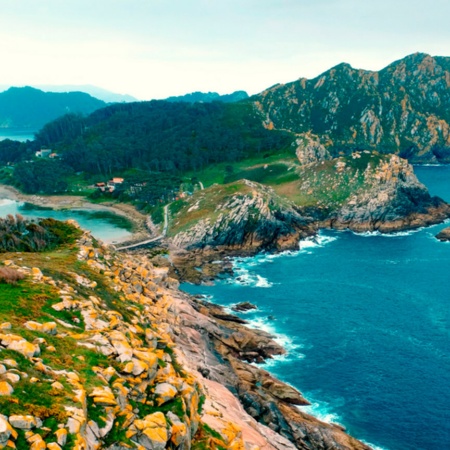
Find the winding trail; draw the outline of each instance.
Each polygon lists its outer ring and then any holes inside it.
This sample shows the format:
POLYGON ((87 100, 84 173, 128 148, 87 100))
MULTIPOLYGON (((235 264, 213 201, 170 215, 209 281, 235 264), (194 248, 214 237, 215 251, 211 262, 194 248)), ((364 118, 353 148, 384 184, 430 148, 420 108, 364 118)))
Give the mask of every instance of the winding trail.
POLYGON ((164 224, 162 234, 162 236, 166 237, 165 236, 167 235, 168 223, 168 209, 170 205, 170 203, 164 206, 164 224))

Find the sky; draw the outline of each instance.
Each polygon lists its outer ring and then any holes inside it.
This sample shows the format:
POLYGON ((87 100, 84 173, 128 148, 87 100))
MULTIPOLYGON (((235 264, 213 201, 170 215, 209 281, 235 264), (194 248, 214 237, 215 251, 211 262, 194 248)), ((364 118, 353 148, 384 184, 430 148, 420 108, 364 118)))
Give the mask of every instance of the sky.
POLYGON ((450 28, 447 22, 450 15, 450 2, 446 0, 216 0, 0 0, 0 85, 95 85, 117 93, 128 94, 142 100, 156 99, 198 91, 225 94, 241 89, 253 95, 277 83, 285 83, 302 77, 313 78, 338 63, 346 62, 357 68, 379 70, 392 62, 417 51, 450 57, 450 28))

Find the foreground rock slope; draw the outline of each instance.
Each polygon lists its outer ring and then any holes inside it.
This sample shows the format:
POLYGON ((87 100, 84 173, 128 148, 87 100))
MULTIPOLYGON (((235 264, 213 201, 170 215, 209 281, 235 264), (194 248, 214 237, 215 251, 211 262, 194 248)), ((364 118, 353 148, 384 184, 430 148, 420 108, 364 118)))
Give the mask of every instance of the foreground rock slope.
POLYGON ((43 254, 29 253, 3 254, 0 276, 6 282, 0 291, 0 448, 57 449, 62 448, 89 449, 105 448, 190 449, 219 448, 230 449, 369 449, 365 445, 345 434, 340 427, 323 423, 301 412, 295 405, 308 404, 299 392, 275 379, 270 374, 246 361, 260 361, 284 351, 267 333, 249 330, 235 317, 178 291, 177 281, 169 277, 167 269, 153 266, 146 257, 115 254, 85 233, 78 242, 43 254))

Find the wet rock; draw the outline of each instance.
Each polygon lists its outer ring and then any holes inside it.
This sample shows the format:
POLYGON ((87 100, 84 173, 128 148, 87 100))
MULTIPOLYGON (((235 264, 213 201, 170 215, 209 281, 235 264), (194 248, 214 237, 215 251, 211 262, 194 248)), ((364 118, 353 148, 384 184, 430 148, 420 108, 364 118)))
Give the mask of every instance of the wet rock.
POLYGON ((245 312, 256 309, 258 307, 249 302, 242 302, 232 306, 231 310, 238 312, 245 312))
POLYGON ((447 227, 440 231, 436 236, 437 239, 443 242, 447 242, 450 241, 450 227, 447 227))

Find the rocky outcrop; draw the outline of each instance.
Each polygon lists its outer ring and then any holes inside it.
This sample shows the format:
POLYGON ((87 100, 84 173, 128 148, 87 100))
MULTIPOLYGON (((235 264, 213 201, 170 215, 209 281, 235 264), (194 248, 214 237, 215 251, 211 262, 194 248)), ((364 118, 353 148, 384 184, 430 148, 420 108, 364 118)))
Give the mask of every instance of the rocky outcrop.
POLYGON ((355 69, 348 64, 340 64, 311 80, 303 78, 291 83, 276 85, 251 98, 263 115, 266 126, 272 129, 288 130, 298 134, 297 143, 303 140, 310 141, 311 135, 317 136, 316 142, 321 142, 302 152, 307 159, 317 153, 330 154, 335 157, 341 152, 349 153, 361 149, 377 150, 381 152, 399 154, 413 162, 450 162, 450 114, 447 106, 450 100, 450 57, 434 57, 420 52, 393 63, 378 72, 355 69))
POLYGON ((450 206, 438 197, 431 197, 426 187, 420 183, 414 173, 413 167, 405 160, 395 155, 381 155, 375 152, 355 152, 349 157, 341 157, 322 163, 311 164, 303 168, 299 190, 303 191, 316 205, 315 212, 310 213, 320 222, 320 226, 341 229, 348 228, 355 231, 373 231, 390 232, 416 228, 441 222, 450 216, 450 206))
POLYGON ((255 253, 262 250, 277 251, 298 248, 298 241, 302 238, 316 233, 310 219, 300 214, 292 203, 280 197, 270 188, 245 179, 228 185, 215 186, 198 192, 188 199, 185 205, 172 219, 173 225, 170 231, 172 245, 189 250, 213 248, 226 248, 229 253, 237 250, 241 253, 255 253))
POLYGON ((450 206, 438 197, 431 197, 426 187, 420 183, 414 173, 411 164, 393 154, 386 162, 381 164, 373 171, 368 168, 364 174, 364 187, 361 192, 354 194, 349 200, 329 221, 329 226, 333 228, 349 228, 356 231, 373 231, 390 232, 417 228, 441 222, 450 216, 450 206))
POLYGON ((437 239, 443 242, 447 242, 450 241, 450 227, 447 227, 440 231, 436 236, 437 239))

